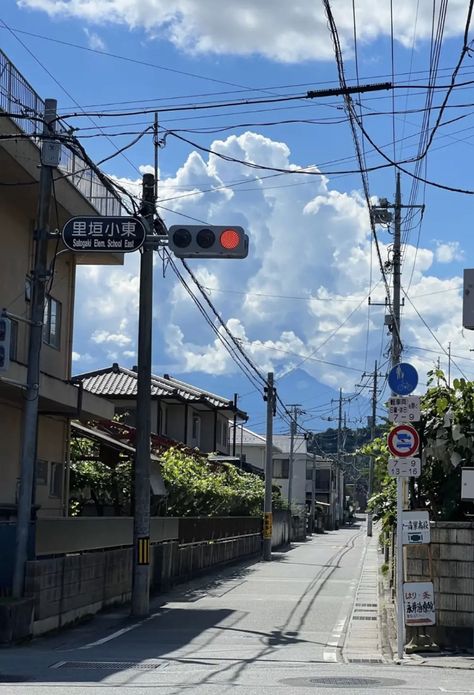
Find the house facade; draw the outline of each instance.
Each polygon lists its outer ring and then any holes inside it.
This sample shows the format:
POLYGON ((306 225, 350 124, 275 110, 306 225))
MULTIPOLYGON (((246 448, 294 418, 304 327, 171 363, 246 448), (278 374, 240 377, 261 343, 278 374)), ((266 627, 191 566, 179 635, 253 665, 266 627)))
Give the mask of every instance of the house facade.
MULTIPOLYGON (((231 442, 229 436, 229 423, 239 422, 247 420, 246 413, 237 408, 232 400, 228 400, 223 397, 200 389, 165 374, 163 377, 152 375, 151 384, 151 434, 162 435, 180 444, 197 449, 206 454, 215 453, 228 456, 231 452, 231 442)), ((113 404, 115 415, 119 415, 125 424, 136 427, 137 369, 127 369, 115 363, 110 367, 78 375, 73 379, 87 393, 104 398, 113 404)))
MULTIPOLYGON (((36 135, 42 127, 40 119, 44 111, 44 102, 0 50, 0 117, 3 133, 12 137, 0 142, 0 180, 6 185, 0 186, 0 233, 2 253, 0 257, 0 308, 11 321, 10 366, 0 373, 0 466, 0 519, 15 519, 22 444, 22 422, 24 407, 24 387, 27 377, 31 283, 35 251, 34 229, 37 212, 40 169, 40 151, 36 135), (26 107, 36 117, 32 120, 23 117, 26 107)), ((111 404, 89 393, 82 393, 78 385, 71 382, 73 311, 76 266, 81 263, 96 264, 122 264, 122 257, 116 254, 82 255, 66 251, 57 234, 48 241, 48 273, 40 367, 38 435, 34 495, 34 504, 39 516, 57 516, 65 513, 67 505, 65 490, 65 464, 68 460, 70 419, 74 417, 95 418, 109 418, 113 416, 111 404)), ((61 145, 61 160, 58 167, 52 168, 54 200, 51 208, 50 231, 59 230, 70 217, 81 215, 96 215, 100 212, 120 214, 120 204, 79 157, 61 145)))

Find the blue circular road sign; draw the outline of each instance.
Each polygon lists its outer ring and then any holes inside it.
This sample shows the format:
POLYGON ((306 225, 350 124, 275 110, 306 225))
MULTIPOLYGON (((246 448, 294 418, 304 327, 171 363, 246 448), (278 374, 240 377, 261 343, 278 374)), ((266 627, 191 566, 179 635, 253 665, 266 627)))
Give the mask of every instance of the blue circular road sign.
POLYGON ((391 368, 388 378, 388 382, 391 390, 398 395, 408 395, 415 389, 418 383, 418 374, 415 368, 411 364, 405 363, 401 363, 391 368))

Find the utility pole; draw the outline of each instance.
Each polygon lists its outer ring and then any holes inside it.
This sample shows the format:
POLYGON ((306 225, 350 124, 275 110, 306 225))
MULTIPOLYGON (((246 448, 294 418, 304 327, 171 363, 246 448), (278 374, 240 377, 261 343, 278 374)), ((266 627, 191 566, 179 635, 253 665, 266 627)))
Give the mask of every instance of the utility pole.
MULTIPOLYGON (((396 173, 396 187, 394 204, 389 204, 386 199, 379 201, 379 205, 371 208, 374 223, 390 222, 392 217, 387 208, 392 208, 394 212, 393 271, 393 300, 391 310, 390 324, 392 333, 391 350, 391 356, 392 368, 400 363, 402 350, 400 322, 401 294, 401 212, 403 208, 413 209, 418 208, 424 211, 424 205, 402 205, 401 198, 400 173, 396 173)), ((398 658, 402 659, 404 646, 404 631, 403 582, 404 577, 403 564, 402 521, 404 490, 404 479, 397 476, 397 507, 396 560, 397 574, 396 578, 397 596, 397 646, 398 658)))
POLYGON ((289 404, 288 406, 291 410, 290 437, 289 467, 288 496, 288 504, 290 516, 289 537, 289 541, 291 541, 292 533, 292 515, 291 508, 292 502, 293 480, 294 456, 294 438, 297 432, 297 419, 298 417, 300 404, 289 404))
POLYGON ((275 414, 275 399, 274 376, 272 372, 269 372, 267 378, 267 384, 264 398, 267 404, 266 427, 265 469, 264 519, 263 532, 263 559, 266 561, 271 561, 272 532, 272 488, 273 466, 273 418, 275 414))
MULTIPOLYGON (((150 486, 151 392, 152 328, 153 266, 153 244, 148 237, 141 251, 140 278, 137 391, 137 402, 136 423, 137 431, 134 482, 135 491, 133 547, 134 554, 131 615, 135 617, 145 617, 149 615, 150 549, 150 486)), ((144 174, 142 185, 142 214, 150 237, 153 231, 153 218, 155 210, 155 177, 151 174, 144 174)))
POLYGON ((452 385, 451 384, 451 340, 448 344, 448 386, 452 385))
POLYGON ((315 528, 315 518, 316 496, 316 455, 313 450, 312 466, 311 487, 311 526, 310 530, 313 535, 315 528))
POLYGON ((27 374, 22 426, 23 436, 20 469, 20 485, 17 509, 15 561, 12 594, 15 599, 23 596, 24 587, 25 565, 27 557, 29 530, 31 519, 37 439, 40 378, 40 362, 43 334, 43 328, 46 287, 48 276, 47 261, 49 224, 53 174, 53 169, 59 164, 60 154, 60 143, 54 139, 57 107, 57 101, 53 99, 46 99, 44 117, 38 204, 35 231, 35 256, 32 274, 32 292, 27 374))
MULTIPOLYGON (((233 402, 234 408, 233 427, 232 446, 232 454, 234 458, 236 455, 236 445, 237 415, 238 393, 234 393, 234 398, 233 402)), ((242 467, 242 456, 240 462, 240 467, 242 467)))
POLYGON ((341 458, 342 454, 342 421, 343 415, 342 411, 343 399, 343 392, 341 387, 340 389, 339 396, 338 419, 337 442, 336 469, 336 511, 335 509, 336 523, 338 524, 340 520, 340 506, 341 490, 340 491, 341 484, 340 477, 342 466, 341 458))
MULTIPOLYGON (((374 366, 373 380, 372 403, 371 439, 372 441, 375 439, 376 425, 377 388, 377 381, 378 377, 377 368, 377 359, 374 366)), ((367 494, 369 500, 373 493, 374 467, 374 457, 370 455, 369 466, 368 492, 367 494)), ((373 516, 372 511, 368 511, 367 518, 367 536, 372 537, 372 526, 373 516)))

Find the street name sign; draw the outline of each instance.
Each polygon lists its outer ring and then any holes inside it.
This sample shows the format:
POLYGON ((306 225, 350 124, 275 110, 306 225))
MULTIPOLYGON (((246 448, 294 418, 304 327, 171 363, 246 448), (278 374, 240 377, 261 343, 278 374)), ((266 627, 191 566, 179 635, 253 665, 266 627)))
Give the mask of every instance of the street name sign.
POLYGON ((428 511, 403 511, 402 516, 402 541, 404 545, 419 544, 426 544, 430 543, 430 530, 429 515, 428 511))
POLYGON ((388 382, 391 390, 396 394, 403 396, 410 394, 416 387, 418 383, 418 374, 415 368, 411 365, 407 363, 401 363, 396 365, 389 371, 388 382))
POLYGON ((409 424, 401 424, 393 428, 389 433, 387 437, 387 442, 388 448, 391 454, 396 457, 411 457, 418 451, 420 440, 418 433, 414 427, 409 424))
POLYGON ((392 458, 388 460, 388 467, 387 469, 390 476, 403 478, 414 477, 419 477, 421 473, 421 462, 420 458, 414 457, 392 458))
POLYGON ((389 421, 396 423, 405 423, 418 422, 420 419, 420 396, 394 396, 389 399, 389 421))
POLYGON ((62 239, 66 247, 75 252, 109 252, 129 253, 138 250, 143 244, 146 238, 146 231, 145 226, 139 218, 133 217, 119 217, 84 216, 70 218, 64 226, 62 232, 62 239))
POLYGON ((403 584, 403 595, 405 622, 405 626, 422 626, 435 625, 435 611, 433 582, 410 582, 403 584))

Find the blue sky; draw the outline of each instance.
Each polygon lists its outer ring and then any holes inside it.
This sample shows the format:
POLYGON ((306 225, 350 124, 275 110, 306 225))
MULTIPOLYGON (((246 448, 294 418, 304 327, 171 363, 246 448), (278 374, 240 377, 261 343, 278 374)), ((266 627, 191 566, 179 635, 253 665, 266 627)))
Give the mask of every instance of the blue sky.
MULTIPOLYGON (((0 12, 0 46, 42 97, 53 97, 95 162, 129 143, 154 120, 149 110, 157 109, 163 146, 160 150, 160 211, 168 225, 191 218, 216 224, 242 224, 250 236, 250 257, 244 261, 193 261, 189 263, 228 327, 263 374, 272 369, 286 386, 284 395, 310 409, 320 404, 325 417, 331 414, 330 394, 355 391, 363 372, 372 370, 375 359, 386 363, 389 338, 383 324, 384 308, 366 304, 369 293, 376 303, 385 298, 365 207, 353 140, 340 97, 214 108, 203 111, 164 111, 172 106, 303 95, 308 90, 339 86, 334 53, 321 3, 308 0, 223 3, 212 0, 3 0, 0 12), (176 134, 227 157, 281 169, 318 168, 325 176, 282 175, 230 162, 177 139, 176 134)), ((354 43, 353 2, 342 0, 331 3, 341 41, 347 81, 355 80, 357 68, 361 84, 393 80, 398 89, 354 97, 369 135, 390 159, 404 160, 418 153, 430 68, 435 61, 431 44, 432 3, 425 0, 397 0, 393 19, 390 0, 355 0, 357 51, 354 43)), ((462 269, 473 264, 472 197, 420 184, 413 201, 427 205, 421 226, 419 212, 404 223, 403 285, 416 310, 407 298, 402 323, 404 358, 419 369, 422 384, 438 356, 446 369, 448 342, 464 375, 474 377, 469 350, 474 340, 462 327, 462 269)), ((255 399, 255 387, 235 365, 202 318, 169 267, 163 279, 161 260, 156 256, 155 272, 154 371, 170 373, 226 395, 245 394, 240 405, 262 420, 263 402, 255 399)), ((117 362, 129 367, 136 362, 138 260, 137 253, 120 268, 87 268, 79 270, 74 348, 76 373, 117 362)), ((431 181, 459 188, 474 189, 471 149, 473 145, 472 84, 455 87, 442 120, 420 173, 431 181)), ((432 107, 440 106, 461 51, 468 2, 451 0, 444 23, 432 107)), ((153 165, 153 140, 146 134, 137 144, 104 164, 103 169, 137 193, 142 173, 153 165)), ((369 173, 370 195, 393 199, 396 181, 393 166, 369 173)), ((468 54, 456 82, 471 82, 474 67, 468 54)), ((362 138, 368 167, 386 163, 362 138)), ((386 229, 377 228, 384 261, 392 239, 386 229)), ((411 176, 402 173, 402 191, 405 203, 413 192, 411 176)), ((363 400, 357 416, 363 418, 368 407, 363 400)), ((439 112, 432 108, 428 133, 439 112)), ((320 429, 328 422, 313 420, 310 426, 320 429)))

